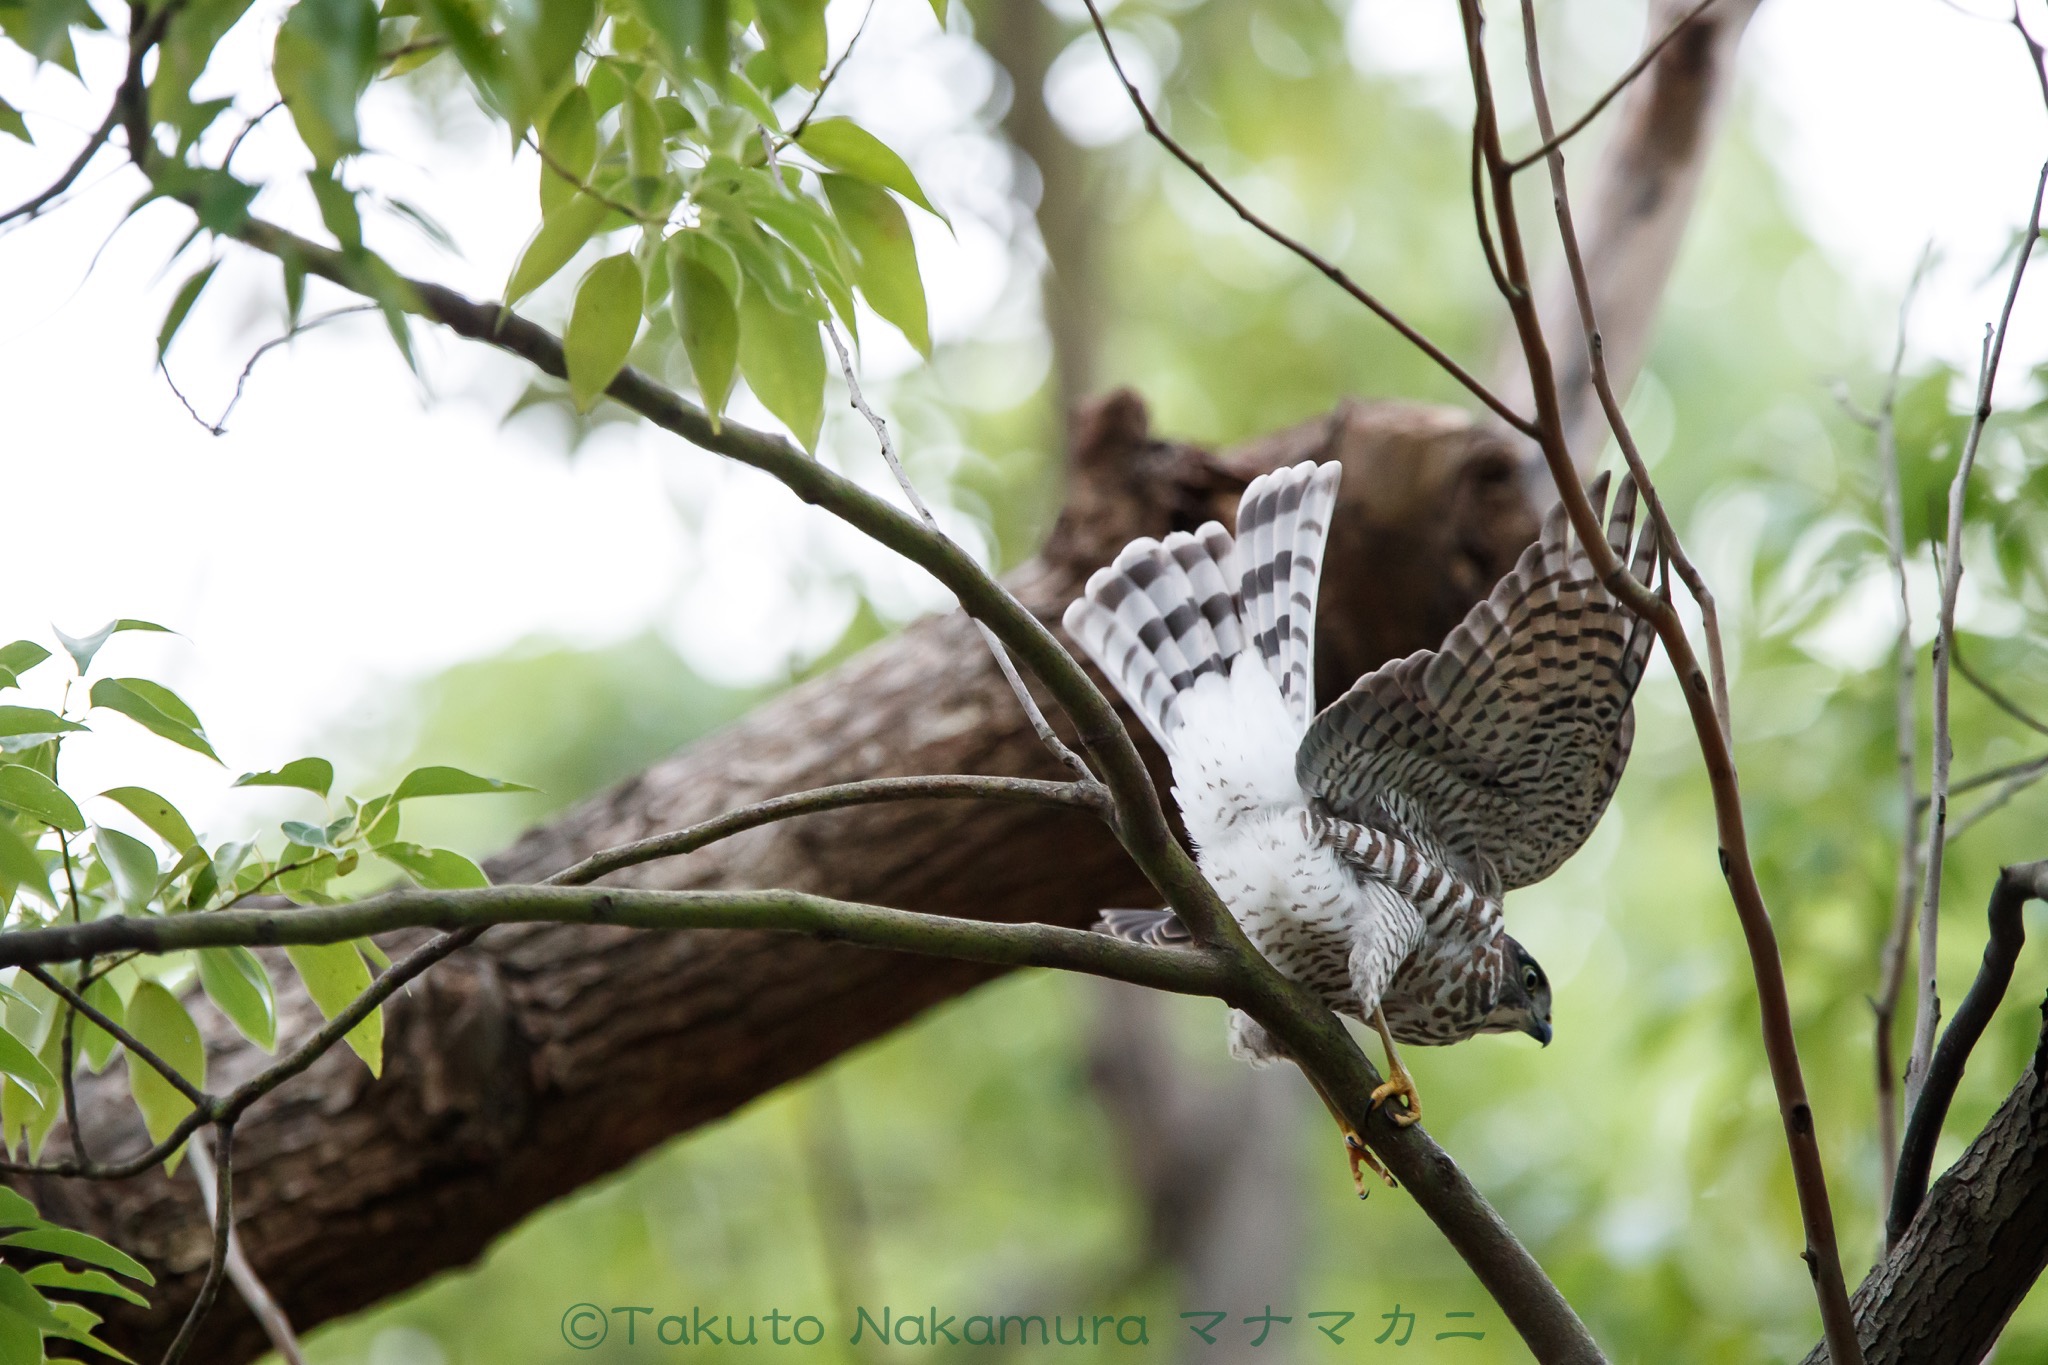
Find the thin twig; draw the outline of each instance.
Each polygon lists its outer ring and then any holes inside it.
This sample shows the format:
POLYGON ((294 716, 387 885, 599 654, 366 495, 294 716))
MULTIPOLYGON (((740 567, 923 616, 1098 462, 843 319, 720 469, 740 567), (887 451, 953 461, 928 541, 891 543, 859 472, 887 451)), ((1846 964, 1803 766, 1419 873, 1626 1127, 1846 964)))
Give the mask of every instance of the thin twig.
POLYGON ((800 118, 787 134, 776 143, 775 150, 780 151, 799 139, 814 117, 827 93, 857 46, 874 11, 875 0, 870 0, 859 23, 846 48, 826 72, 817 90, 800 118))
POLYGON ((189 1100, 198 1109, 208 1109, 214 1100, 155 1052, 69 987, 43 969, 38 963, 19 963, 25 972, 113 1037, 134 1057, 138 1057, 189 1100))
POLYGON ((110 138, 113 130, 121 121, 121 106, 117 101, 82 148, 55 181, 26 201, 0 213, 0 225, 19 219, 33 219, 74 183, 110 138))
POLYGON ((301 335, 343 316, 378 311, 378 306, 373 303, 341 307, 296 323, 285 333, 262 344, 252 353, 239 375, 231 398, 219 417, 208 429, 217 437, 225 432, 225 424, 243 395, 245 387, 257 363, 269 352, 292 341, 301 335))
POLYGON ((1898 1079, 1893 1036, 1919 879, 1920 822, 1916 762, 1918 728, 1915 650, 1912 643, 1910 594, 1905 564, 1906 549, 1895 418, 1911 306, 1932 258, 1931 244, 1922 253, 1901 300, 1894 354, 1880 406, 1872 418, 1880 467, 1882 512, 1888 558, 1898 596, 1899 627, 1895 640, 1894 743, 1902 818, 1902 828, 1890 923, 1880 955, 1879 991, 1871 1002, 1874 1018, 1874 1056, 1881 1170, 1880 1196, 1887 1198, 1895 1180, 1898 1145, 1898 1079))
MULTIPOLYGON (((1528 292, 1529 270, 1513 199, 1512 175, 1503 151, 1483 40, 1484 20, 1478 0, 1460 0, 1459 8, 1507 275, 1516 292, 1508 298, 1537 410, 1538 444, 1561 501, 1600 581, 1629 609, 1653 624, 1679 678, 1712 790, 1721 866, 1748 948, 1759 1007, 1761 1032, 1777 1098, 1807 1245, 1802 1256, 1812 1277, 1828 1346, 1836 1365, 1861 1365, 1863 1359, 1843 1277, 1825 1176, 1793 1029, 1783 966, 1769 912, 1749 854, 1738 779, 1727 732, 1713 692, 1674 606, 1634 578, 1610 545, 1569 451, 1556 375, 1538 311, 1528 292)), ((1539 65, 1531 64, 1529 75, 1540 105, 1544 94, 1539 65)))
POLYGON ((607 195, 561 163, 529 132, 521 140, 537 154, 549 170, 566 182, 576 191, 586 195, 603 206, 621 214, 645 226, 660 228, 666 224, 667 219, 627 205, 607 195))
POLYGON ((1925 1194, 1935 1147, 1950 1104, 1970 1054, 1989 1023, 2008 986, 2024 937, 2023 907, 2029 899, 2048 899, 2048 861, 2004 867, 1989 898, 1987 938, 1979 971, 1935 1052, 1918 1099, 1912 1104, 1887 1218, 1888 1243, 1895 1246, 1909 1226, 1925 1194))
POLYGON ((1104 51, 1150 136, 1200 179, 1248 225, 1303 260, 1375 314, 1428 357, 1513 429, 1535 440, 1539 433, 1534 423, 1511 408, 1458 362, 1335 264, 1255 214, 1203 164, 1164 130, 1120 63, 1095 0, 1084 0, 1104 51))
POLYGON ((2009 803, 2014 797, 2048 776, 2048 759, 2040 759, 2023 766, 2021 770, 2006 777, 1995 792, 1963 814, 1949 829, 1946 842, 1951 847, 1971 828, 2009 803))
POLYGON ((1552 154, 1586 128, 1609 104, 1626 90, 1688 26, 1709 8, 1716 0, 1700 0, 1695 6, 1681 17, 1661 36, 1646 48, 1631 66, 1577 119, 1560 132, 1544 134, 1543 144, 1527 155, 1507 162, 1509 175, 1516 174, 1552 154))
MULTIPOLYGON (((910 479, 895 450, 886 425, 865 400, 849 353, 829 315, 822 324, 833 346, 852 405, 874 431, 884 460, 924 527, 932 536, 948 539, 910 479)), ((1001 641, 985 622, 973 616, 976 627, 1041 743, 1084 783, 1095 783, 1095 776, 1084 760, 1063 742, 1050 725, 1001 641)), ((777 168, 777 149, 765 126, 759 132, 771 172, 777 168)), ((805 267, 815 291, 824 292, 814 267, 806 260, 805 267)))
POLYGON ((660 834, 595 853, 545 880, 549 885, 583 885, 630 866, 693 852, 711 843, 760 826, 796 816, 874 803, 931 799, 975 799, 1065 806, 1102 812, 1107 802, 1098 783, 1059 783, 1020 778, 946 775, 871 779, 825 787, 774 798, 738 808, 682 830, 660 834))
MULTIPOLYGON (((1723 645, 1715 598, 1701 574, 1685 552, 1629 427, 1606 365, 1604 341, 1596 315, 1589 278, 1571 212, 1562 151, 1552 146, 1547 154, 1560 236, 1589 354, 1591 380, 1608 423, 1658 531, 1666 560, 1677 574, 1700 609, 1706 643, 1713 704, 1725 743, 1732 748, 1732 724, 1723 645)), ((1532 0, 1522 0, 1526 55, 1540 132, 1549 139, 1551 119, 1543 78, 1532 0)))
POLYGON ((284 107, 284 100, 279 98, 252 117, 248 121, 231 142, 222 160, 221 168, 222 172, 230 172, 234 158, 249 135, 272 114, 284 107))
POLYGON ((2044 194, 2048 194, 2048 164, 2043 165, 2033 200, 2028 226, 2016 258, 1996 327, 1987 326, 1976 402, 1957 469, 1949 491, 1947 538, 1937 636, 1933 648, 1932 695, 1933 743, 1930 790, 1930 810, 1918 936, 1915 1026, 1906 1079, 1906 1110, 1916 1111, 1920 1090, 1933 1054, 1939 1013, 1938 982, 1939 918, 1952 746, 1949 711, 1950 662, 1955 634, 1955 610, 1963 570, 1962 545, 1966 491, 1983 433, 1991 413, 1996 375, 2016 297, 2041 227, 2044 194))
MULTIPOLYGON (((274 1350, 290 1365, 305 1365, 304 1355, 290 1319, 264 1284, 243 1251, 239 1235, 230 1222, 227 1227, 226 1274, 269 1338, 274 1350)), ((218 1233, 223 1220, 218 1217, 217 1171, 206 1138, 197 1135, 186 1149, 208 1220, 218 1233)))
POLYGON ((1967 662, 1961 647, 1961 637, 1957 636, 1950 644, 1950 661, 1955 669, 1992 704, 2017 721, 2038 733, 2048 736, 2048 724, 2030 713, 1980 674, 1967 662))
POLYGON ((162 1365, 178 1365, 190 1347, 200 1324, 214 1303, 228 1260, 234 1216, 232 1189, 232 1146, 234 1122, 228 1119, 218 1125, 218 1150, 216 1163, 212 1250, 202 1284, 176 1336, 163 1357, 162 1365))

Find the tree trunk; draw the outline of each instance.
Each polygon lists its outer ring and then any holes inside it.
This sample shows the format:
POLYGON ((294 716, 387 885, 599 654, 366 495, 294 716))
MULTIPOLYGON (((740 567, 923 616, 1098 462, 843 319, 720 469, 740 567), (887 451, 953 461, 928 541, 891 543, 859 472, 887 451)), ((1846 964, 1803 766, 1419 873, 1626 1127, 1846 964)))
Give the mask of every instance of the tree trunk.
MULTIPOLYGON (((1999 1110, 1952 1168, 1934 1184, 1902 1240, 1855 1292, 1852 1301, 1867 1365, 1976 1365, 1990 1352, 2003 1328, 2048 1264, 2048 1002, 2043 1002, 2043 1029, 2030 1065, 1999 1110)), ((1824 1342, 1807 1356, 1803 1365, 1824 1365, 1830 1358, 1824 1342)))
MULTIPOLYGON (((773 935, 716 931, 661 934, 593 927, 504 926, 436 969, 389 1006, 386 1075, 376 1083, 345 1048, 252 1108, 236 1133, 237 1220, 251 1261, 302 1331, 467 1261, 526 1214, 989 978, 988 969, 773 935)), ((1536 526, 1514 482, 1513 450, 1457 413, 1409 405, 1352 406, 1223 458, 1150 440, 1141 403, 1126 393, 1103 401, 1081 423, 1067 509, 1042 555, 1011 578, 1026 605, 1054 621, 1088 574, 1131 538, 1230 517, 1242 485, 1257 472, 1310 457, 1342 459, 1347 471, 1330 549, 1318 654, 1326 689, 1395 654, 1433 645, 1510 565, 1536 526)), ((533 881, 591 852, 775 794, 868 776, 954 771, 1058 777, 969 623, 958 613, 923 622, 525 837, 488 866, 496 882, 533 881)), ((662 888, 785 886, 951 915, 1085 925, 1103 905, 1154 903, 1151 891, 1105 830, 1085 813, 947 801, 862 808, 762 829, 687 857, 620 873, 621 883, 662 888)), ((108 1338, 135 1354, 159 1347, 196 1290, 208 1247, 194 1183, 154 1173, 116 1184, 39 1179, 30 1191, 47 1214, 101 1234, 140 1257, 162 1277, 148 1311, 125 1310, 107 1324, 108 1338)), ((95 1157, 143 1148, 119 1065, 81 1087, 95 1157)), ((264 1349, 254 1319, 224 1293, 195 1348, 195 1360, 243 1361, 264 1349)), ((204 1011, 212 1077, 232 1082, 265 1060, 204 1011)), ((288 991, 287 1026, 300 1034, 315 1021, 301 993, 288 991)))

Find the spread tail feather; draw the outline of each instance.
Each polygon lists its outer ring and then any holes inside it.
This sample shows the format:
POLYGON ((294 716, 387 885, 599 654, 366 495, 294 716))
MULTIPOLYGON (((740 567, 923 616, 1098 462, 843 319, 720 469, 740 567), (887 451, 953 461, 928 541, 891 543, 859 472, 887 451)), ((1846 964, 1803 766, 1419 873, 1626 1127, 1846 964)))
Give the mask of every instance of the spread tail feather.
POLYGON ((1313 709, 1313 630, 1321 562, 1341 469, 1340 465, 1304 463, 1253 479, 1240 502, 1236 539, 1215 522, 1156 541, 1146 537, 1130 542, 1111 565, 1097 572, 1063 618, 1068 633, 1095 662, 1171 756, 1185 696, 1209 673, 1228 677, 1234 660, 1248 650, 1255 650, 1280 692, 1297 731, 1305 731, 1313 709))

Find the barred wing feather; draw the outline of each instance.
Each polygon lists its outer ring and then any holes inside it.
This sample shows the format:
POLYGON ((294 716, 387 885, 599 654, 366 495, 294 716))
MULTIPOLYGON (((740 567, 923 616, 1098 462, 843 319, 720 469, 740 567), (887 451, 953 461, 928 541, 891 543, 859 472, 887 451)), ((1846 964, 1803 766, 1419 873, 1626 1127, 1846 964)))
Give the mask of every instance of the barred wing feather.
MULTIPOLYGON (((1655 637, 1649 623, 1628 610, 1598 581, 1560 506, 1547 517, 1539 540, 1435 651, 1421 651, 1369 673, 1314 720, 1297 753, 1297 777, 1336 816, 1404 835, 1428 846, 1480 885, 1506 890, 1543 880, 1582 844, 1604 811, 1625 765, 1633 734, 1632 700, 1655 637)), ((1656 561, 1655 527, 1636 532, 1638 501, 1632 478, 1622 478, 1606 518, 1607 540, 1639 580, 1646 581, 1656 561)), ((1605 474, 1589 490, 1596 510, 1605 503, 1605 474)))

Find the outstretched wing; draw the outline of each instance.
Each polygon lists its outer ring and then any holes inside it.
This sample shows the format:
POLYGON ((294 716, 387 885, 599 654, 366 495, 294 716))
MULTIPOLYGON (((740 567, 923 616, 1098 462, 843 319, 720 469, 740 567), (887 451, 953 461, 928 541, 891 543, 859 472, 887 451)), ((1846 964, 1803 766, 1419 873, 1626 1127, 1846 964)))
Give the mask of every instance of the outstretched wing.
MULTIPOLYGON (((1627 759, 1633 732, 1632 700, 1654 639, 1653 629, 1600 585, 1560 506, 1547 517, 1539 540, 1435 651, 1421 651, 1369 673, 1315 719, 1297 752, 1297 777, 1334 815, 1419 841, 1481 885, 1512 889, 1544 879, 1584 842, 1607 805, 1627 759)), ((1606 521, 1608 543, 1639 579, 1646 581, 1657 555, 1653 525, 1636 537, 1637 491, 1626 475, 1619 485, 1606 521)), ((1589 490, 1596 510, 1605 502, 1605 475, 1589 490)))

